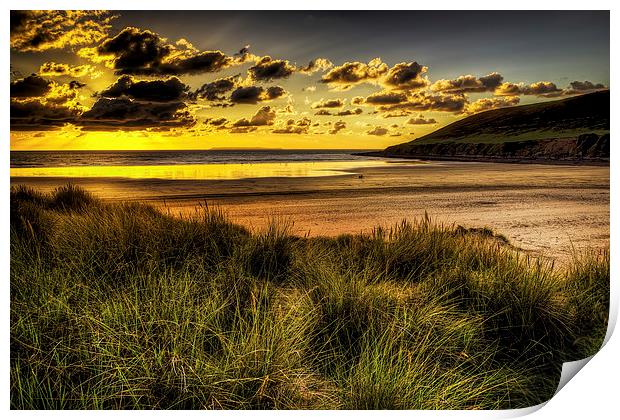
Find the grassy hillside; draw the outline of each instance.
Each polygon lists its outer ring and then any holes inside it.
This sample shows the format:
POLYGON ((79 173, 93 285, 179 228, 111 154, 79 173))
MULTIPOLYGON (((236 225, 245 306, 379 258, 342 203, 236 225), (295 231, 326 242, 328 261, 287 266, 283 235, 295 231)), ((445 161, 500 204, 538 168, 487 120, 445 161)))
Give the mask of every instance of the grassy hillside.
POLYGON ((202 206, 193 217, 176 218, 140 204, 105 204, 79 188, 64 186, 48 196, 22 186, 11 190, 10 339, 10 404, 12 409, 210 408, 485 409, 522 407, 537 404, 553 396, 563 361, 584 358, 598 350, 605 334, 609 301, 609 250, 577 256, 570 267, 561 269, 518 253, 490 230, 436 225, 426 219, 363 235, 345 235, 334 238, 302 238, 290 235, 286 221, 274 221, 265 231, 251 232, 230 222, 219 211, 202 206))
POLYGON ((582 134, 589 133, 602 134, 609 133, 610 125, 610 90, 606 90, 560 100, 491 110, 470 116, 446 126, 434 132, 419 138, 408 144, 422 145, 443 142, 487 143, 562 138, 574 138, 582 134))

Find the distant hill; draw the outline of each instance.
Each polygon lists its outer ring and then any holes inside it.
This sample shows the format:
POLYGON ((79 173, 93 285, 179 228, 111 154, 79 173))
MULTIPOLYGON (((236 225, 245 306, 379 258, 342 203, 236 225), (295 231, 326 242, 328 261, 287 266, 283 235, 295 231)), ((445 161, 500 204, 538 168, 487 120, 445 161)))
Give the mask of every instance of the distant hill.
POLYGON ((455 122, 427 135, 406 143, 388 147, 382 152, 373 154, 385 156, 412 157, 465 160, 537 160, 574 161, 578 160, 609 161, 610 91, 606 90, 560 100, 498 109, 479 113, 455 122))

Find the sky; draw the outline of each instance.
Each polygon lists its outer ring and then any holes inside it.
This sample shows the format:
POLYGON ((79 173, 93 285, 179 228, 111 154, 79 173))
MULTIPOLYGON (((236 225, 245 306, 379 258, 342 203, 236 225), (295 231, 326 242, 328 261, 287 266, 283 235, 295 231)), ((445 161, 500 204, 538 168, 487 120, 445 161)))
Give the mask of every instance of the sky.
POLYGON ((11 150, 107 150, 245 148, 378 149, 415 139, 459 119, 490 109, 560 99, 609 87, 609 11, 597 11, 105 11, 11 11, 11 150))

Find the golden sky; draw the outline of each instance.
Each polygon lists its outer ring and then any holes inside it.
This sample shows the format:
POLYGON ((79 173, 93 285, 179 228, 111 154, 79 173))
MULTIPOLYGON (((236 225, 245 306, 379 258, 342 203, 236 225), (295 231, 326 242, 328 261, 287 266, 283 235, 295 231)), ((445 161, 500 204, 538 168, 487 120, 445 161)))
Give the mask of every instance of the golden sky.
POLYGON ((207 12, 11 11, 11 150, 105 150, 248 148, 378 149, 420 137, 456 120, 489 109, 553 99, 603 89, 609 82, 609 12, 538 12, 534 15, 501 11, 491 17, 496 24, 478 25, 477 18, 489 23, 489 17, 478 13, 468 21, 447 12, 381 12, 207 12), (584 28, 573 41, 566 29, 572 18, 584 28), (544 33, 523 32, 523 27, 536 27, 536 19, 544 19, 544 33), (571 67, 565 64, 581 51, 589 56, 571 67), (450 29, 430 37, 425 27, 450 29), (541 40, 524 49, 524 37, 541 40), (459 43, 470 46, 468 55, 459 43), (558 38, 568 45, 558 48, 558 38), (476 48, 484 41, 487 48, 476 48))

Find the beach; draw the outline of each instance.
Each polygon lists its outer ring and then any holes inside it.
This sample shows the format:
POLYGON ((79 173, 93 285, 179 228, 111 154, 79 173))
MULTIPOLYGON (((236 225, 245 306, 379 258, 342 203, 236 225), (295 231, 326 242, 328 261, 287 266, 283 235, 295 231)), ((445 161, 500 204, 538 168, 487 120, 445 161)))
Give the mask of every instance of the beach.
POLYGON ((385 166, 359 167, 340 175, 301 177, 275 177, 217 180, 101 178, 29 177, 11 177, 11 185, 26 184, 47 191, 70 181, 109 201, 144 201, 175 214, 190 214, 200 205, 219 206, 235 221, 253 229, 262 229, 273 217, 290 219, 293 234, 315 236, 367 232, 378 226, 388 227, 402 220, 420 218, 426 213, 438 223, 462 225, 466 227, 488 227, 506 236, 513 245, 529 253, 551 257, 561 261, 567 260, 574 250, 609 246, 609 167, 465 162, 418 162, 394 161, 385 166))

